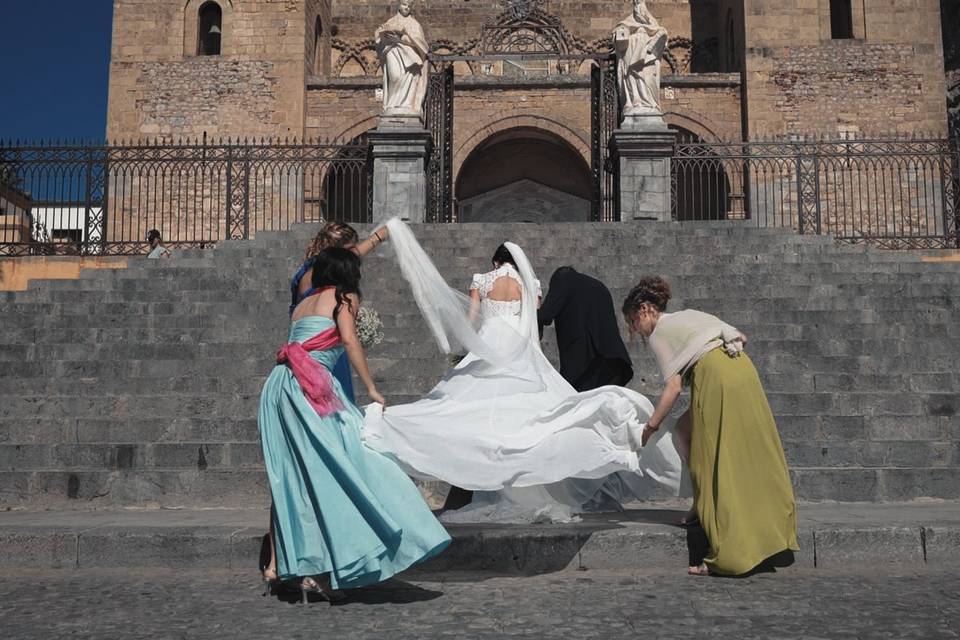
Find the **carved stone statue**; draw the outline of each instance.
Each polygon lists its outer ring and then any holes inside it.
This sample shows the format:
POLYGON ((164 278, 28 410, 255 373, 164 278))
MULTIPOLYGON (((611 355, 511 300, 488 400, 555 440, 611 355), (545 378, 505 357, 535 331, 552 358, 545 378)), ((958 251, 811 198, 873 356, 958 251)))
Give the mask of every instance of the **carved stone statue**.
POLYGON ((650 13, 644 0, 633 0, 633 13, 618 24, 614 32, 614 42, 618 65, 617 72, 619 84, 619 94, 624 116, 639 115, 662 115, 660 97, 660 60, 667 46, 667 32, 650 13))
POLYGON ((427 62, 428 45, 423 29, 419 23, 412 15, 413 0, 399 0, 398 13, 377 29, 374 37, 383 74, 383 97, 384 115, 409 115, 420 116, 427 83, 427 62))

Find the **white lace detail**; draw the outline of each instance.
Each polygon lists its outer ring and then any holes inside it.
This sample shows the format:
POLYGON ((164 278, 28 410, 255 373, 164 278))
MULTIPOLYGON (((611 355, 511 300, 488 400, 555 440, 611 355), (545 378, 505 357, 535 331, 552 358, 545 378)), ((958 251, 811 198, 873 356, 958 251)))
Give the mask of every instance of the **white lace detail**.
POLYGON ((508 301, 494 300, 487 298, 481 298, 481 311, 485 317, 494 316, 520 316, 522 309, 522 301, 518 300, 508 301))
MULTIPOLYGON (((516 281, 519 286, 523 288, 522 278, 513 266, 507 263, 490 272, 474 274, 470 289, 478 291, 481 298, 482 312, 498 316, 518 316, 521 312, 523 302, 519 299, 510 301, 494 300, 487 298, 497 280, 503 277, 509 277, 516 281)), ((538 297, 542 296, 540 280, 534 280, 537 289, 536 293, 538 297)))

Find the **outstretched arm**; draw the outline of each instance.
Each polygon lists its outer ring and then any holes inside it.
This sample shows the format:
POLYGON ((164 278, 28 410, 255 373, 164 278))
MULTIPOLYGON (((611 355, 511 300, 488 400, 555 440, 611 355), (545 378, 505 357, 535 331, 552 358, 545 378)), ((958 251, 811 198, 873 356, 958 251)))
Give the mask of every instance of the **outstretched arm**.
POLYGON ((348 304, 343 305, 337 315, 336 322, 341 338, 351 366, 365 386, 369 397, 375 402, 386 405, 385 399, 378 391, 369 370, 367 360, 356 330, 356 314, 359 309, 359 299, 351 293, 348 297, 348 304))
POLYGON ((370 236, 353 247, 352 250, 361 258, 365 256, 389 238, 389 231, 384 225, 374 231, 370 236))
POLYGON ((644 430, 642 438, 642 444, 645 444, 654 431, 658 430, 663 421, 672 409, 680 395, 682 390, 682 379, 679 374, 675 374, 668 379, 660 396, 655 410, 648 422, 644 430))

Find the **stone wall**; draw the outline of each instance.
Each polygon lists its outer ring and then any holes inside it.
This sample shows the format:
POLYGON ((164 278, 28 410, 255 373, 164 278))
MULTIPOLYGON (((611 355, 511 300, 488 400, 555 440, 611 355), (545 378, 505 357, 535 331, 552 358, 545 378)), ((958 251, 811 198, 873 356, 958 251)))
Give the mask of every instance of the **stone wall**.
MULTIPOLYGON (((484 21, 504 10, 501 0, 421 0, 415 4, 414 12, 432 41, 441 38, 457 42, 464 42, 478 36, 484 21)), ((571 32, 586 40, 609 37, 616 23, 632 11, 628 1, 592 0, 546 0, 542 5, 546 11, 559 17, 571 32)), ((649 0, 648 6, 655 17, 672 35, 705 40, 716 36, 715 28, 717 0, 649 0)), ((347 40, 372 38, 375 28, 395 13, 396 2, 383 1, 331 0, 332 14, 340 38, 347 40)))
POLYGON ((475 85, 471 87, 456 87, 454 101, 454 180, 471 151, 492 135, 508 129, 527 127, 549 132, 580 153, 585 163, 590 166, 590 86, 526 88, 516 89, 497 87, 486 88, 475 85))
MULTIPOLYGON (((744 94, 733 86, 672 88, 665 78, 664 105, 701 137, 728 138, 792 134, 883 134, 945 131, 946 111, 939 1, 919 0, 893 3, 882 0, 854 0, 853 40, 831 40, 828 0, 740 2, 736 0, 660 0, 649 2, 650 9, 671 34, 672 49, 664 61, 664 74, 743 73, 744 94)), ((373 30, 395 12, 394 2, 331 0, 218 0, 224 8, 223 55, 196 57, 196 14, 202 0, 115 0, 108 136, 114 138, 202 136, 330 136, 359 131, 376 112, 375 85, 330 87, 335 80, 356 75, 373 81, 379 73, 372 45, 373 30)), ((499 0, 433 0, 419 3, 415 10, 430 39, 451 51, 479 38, 484 22, 504 9, 499 0)), ((628 2, 545 0, 543 9, 559 17, 571 36, 586 44, 608 38, 614 25, 630 11, 628 2)), ((457 63, 458 76, 526 74, 529 70, 478 69, 478 63, 457 63)), ((570 119, 566 97, 544 107, 561 119, 570 119)), ((473 131, 490 124, 464 115, 458 120, 473 131)), ((513 108, 509 98, 492 98, 491 109, 513 108)), ((571 70, 571 76, 586 77, 587 68, 571 70)))
POLYGON ((327 83, 320 85, 310 85, 306 95, 306 134, 309 139, 326 139, 339 138, 349 140, 375 127, 381 104, 376 91, 382 86, 378 78, 366 78, 361 81, 349 83, 327 83))
POLYGON ((742 139, 741 120, 741 97, 740 74, 702 74, 665 76, 663 80, 662 101, 665 119, 669 125, 686 129, 705 141, 734 141, 742 139))
POLYGON ((306 7, 303 0, 219 0, 223 9, 222 50, 219 56, 196 56, 197 12, 203 2, 192 0, 115 0, 107 136, 112 139, 125 138, 202 136, 221 137, 299 136, 303 134, 305 78, 306 7))
MULTIPOLYGON (((664 60, 666 72, 688 73, 717 71, 717 0, 671 0, 647 3, 652 12, 668 31, 671 37, 670 49, 664 60)), ((337 34, 332 43, 331 77, 349 77, 376 75, 379 66, 372 37, 376 27, 393 15, 393 4, 386 2, 362 2, 354 3, 334 2, 332 6, 333 27, 337 34)), ((503 3, 498 0, 464 1, 458 0, 420 2, 414 12, 425 30, 429 40, 437 45, 437 52, 476 55, 482 53, 480 44, 485 23, 502 15, 503 3)), ((630 13, 630 4, 626 2, 577 2, 546 0, 541 5, 544 11, 558 18, 567 32, 564 38, 578 46, 597 47, 608 41, 617 22, 630 13)), ((458 76, 481 72, 482 63, 474 61, 470 63, 460 62, 454 66, 458 76)), ((510 75, 509 63, 493 62, 492 75, 510 75)), ((556 63, 539 62, 548 67, 556 63)), ((584 65, 580 72, 589 72, 584 65)))
POLYGON ((831 40, 829 0, 784 3, 780 0, 747 2, 745 18, 746 48, 745 54, 746 104, 750 137, 791 134, 874 135, 925 133, 944 134, 946 122, 939 5, 937 0, 916 0, 892 3, 884 0, 853 0, 853 39, 831 40))

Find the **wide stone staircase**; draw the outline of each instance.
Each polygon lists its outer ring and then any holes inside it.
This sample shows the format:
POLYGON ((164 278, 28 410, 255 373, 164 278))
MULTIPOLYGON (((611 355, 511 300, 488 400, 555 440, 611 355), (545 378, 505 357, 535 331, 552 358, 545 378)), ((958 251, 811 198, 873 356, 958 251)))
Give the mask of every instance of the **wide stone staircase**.
MULTIPOLYGON (((450 283, 466 289, 472 273, 486 269, 495 246, 508 238, 523 244, 546 289, 552 269, 567 263, 608 283, 617 304, 641 274, 667 275, 676 294, 672 308, 694 307, 717 315, 744 330, 778 422, 799 499, 810 501, 901 501, 922 498, 960 499, 960 324, 956 316, 960 290, 960 263, 928 263, 922 255, 835 245, 831 239, 742 226, 654 224, 414 226, 414 231, 450 283)), ((78 280, 33 282, 28 291, 3 294, 0 308, 0 506, 16 509, 91 509, 125 507, 260 508, 268 502, 256 422, 258 392, 286 332, 289 277, 314 229, 304 226, 287 233, 262 233, 253 241, 223 243, 214 250, 180 251, 172 260, 141 260, 122 270, 84 272, 78 280)), ((365 260, 363 284, 366 303, 378 311, 385 325, 385 341, 367 353, 380 388, 393 404, 419 397, 437 381, 449 364, 427 333, 386 246, 365 260)), ((654 397, 661 384, 653 360, 640 342, 630 346, 637 374, 631 386, 654 397)), ((555 360, 553 333, 548 330, 544 350, 555 360)))

